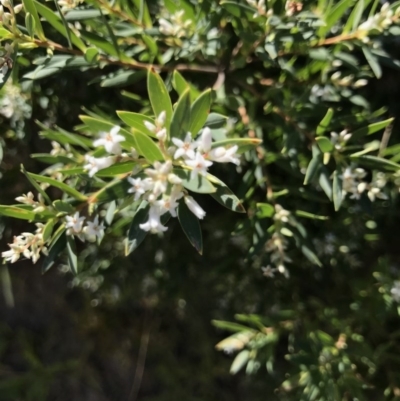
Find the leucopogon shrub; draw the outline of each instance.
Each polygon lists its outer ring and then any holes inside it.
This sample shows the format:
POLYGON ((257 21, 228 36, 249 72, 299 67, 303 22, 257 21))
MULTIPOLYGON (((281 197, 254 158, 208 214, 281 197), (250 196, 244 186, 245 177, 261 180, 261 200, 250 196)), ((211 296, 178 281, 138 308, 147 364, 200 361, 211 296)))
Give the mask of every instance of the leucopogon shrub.
MULTIPOLYGON (((18 196, 16 205, 0 205, 0 215, 34 222, 36 228, 16 236, 2 255, 6 263, 25 257, 35 262, 43 255, 42 270, 46 272, 63 252, 67 254, 71 272, 79 274, 77 242, 101 242, 113 226, 129 221, 124 242, 126 255, 136 249, 148 233, 163 236, 170 218, 176 218, 196 251, 203 252, 200 222, 207 213, 196 200, 196 193, 207 194, 232 211, 248 214, 235 226, 235 234, 243 239, 247 262, 263 277, 286 281, 298 270, 307 268, 319 277, 322 266, 356 268, 364 249, 378 237, 367 232, 378 224, 366 214, 381 215, 397 200, 400 186, 399 143, 394 133, 396 109, 384 94, 384 71, 400 69, 395 49, 400 31, 400 5, 368 0, 315 1, 255 0, 156 0, 64 0, 54 1, 24 0, 18 4, 2 0, 0 35, 2 54, 0 61, 2 86, 11 78, 14 84, 33 88, 40 80, 73 70, 96 75, 89 83, 104 88, 126 87, 147 80, 147 97, 122 90, 121 95, 136 102, 135 111, 88 109, 73 133, 56 126, 54 122, 38 122, 42 136, 53 143, 51 153, 31 155, 48 166, 40 175, 21 169, 32 185, 32 192, 18 196), (241 176, 236 195, 212 172, 217 163, 226 163, 241 176), (334 216, 341 216, 341 237, 325 224, 337 221, 334 216)), ((311 331, 306 342, 310 364, 302 364, 303 351, 296 341, 301 310, 289 312, 277 300, 278 318, 266 321, 255 315, 238 315, 239 323, 215 321, 215 326, 235 333, 217 345, 217 349, 237 353, 231 369, 234 374, 243 368, 253 374, 264 362, 271 375, 274 369, 274 352, 283 336, 290 344, 287 359, 294 362, 293 375, 279 387, 285 392, 299 389, 299 399, 341 399, 329 396, 345 391, 350 382, 361 381, 356 367, 368 363, 345 353, 347 337, 359 341, 355 327, 343 327, 339 318, 329 327, 340 336, 336 339, 321 330, 311 331), (340 380, 334 375, 342 371, 340 380)), ((399 282, 381 260, 373 277, 376 302, 384 301, 388 311, 399 301, 399 282)), ((374 374, 370 363, 365 382, 374 374)), ((360 398, 359 385, 353 392, 360 398)), ((7 116, 12 105, 8 100, 7 116)))

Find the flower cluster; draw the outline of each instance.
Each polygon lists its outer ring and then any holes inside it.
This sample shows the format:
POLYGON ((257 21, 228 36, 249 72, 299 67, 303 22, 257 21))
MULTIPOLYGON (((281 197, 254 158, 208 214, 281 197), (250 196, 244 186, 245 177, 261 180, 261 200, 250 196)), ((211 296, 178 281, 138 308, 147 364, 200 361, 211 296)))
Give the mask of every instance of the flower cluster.
POLYGON ((252 16, 255 18, 259 17, 257 16, 265 15, 266 13, 266 7, 265 0, 247 0, 247 2, 250 6, 255 8, 258 11, 252 16))
POLYGON ((170 36, 178 38, 185 37, 190 35, 190 29, 189 29, 193 22, 191 19, 184 19, 184 10, 180 10, 169 16, 168 20, 165 18, 159 18, 159 30, 163 35, 170 36))
POLYGON ((288 244, 288 242, 282 233, 283 223, 290 223, 290 212, 278 204, 275 207, 275 213, 274 217, 275 223, 275 231, 270 239, 266 242, 266 250, 270 255, 271 262, 276 267, 274 268, 269 265, 261 268, 265 277, 273 278, 276 271, 282 274, 287 278, 289 277, 289 273, 285 265, 286 262, 291 262, 291 259, 287 256, 286 251, 288 244))
POLYGON ((357 168, 353 169, 347 166, 342 176, 343 186, 343 191, 345 195, 347 193, 351 194, 350 199, 360 199, 361 195, 366 192, 369 199, 373 202, 377 198, 385 200, 389 198, 387 196, 383 191, 382 193, 382 189, 386 184, 386 179, 385 174, 380 172, 376 174, 375 179, 369 183, 363 180, 367 174, 365 170, 361 168, 357 168))
POLYGON ((60 6, 62 11, 65 11, 70 10, 75 8, 83 2, 83 0, 58 0, 57 2, 59 6, 60 6))
MULTIPOLYGON (((355 81, 355 77, 353 74, 345 75, 347 76, 342 76, 342 72, 340 71, 335 71, 331 76, 331 82, 335 85, 341 87, 351 87, 355 89, 361 88, 362 87, 368 84, 368 80, 363 78, 357 79, 355 81)), ((339 60, 335 60, 333 66, 339 66, 343 63, 339 60)))
MULTIPOLYGON (((128 180, 132 187, 127 192, 134 195, 134 200, 140 200, 145 201, 150 205, 148 221, 140 225, 140 229, 153 233, 165 232, 167 228, 161 223, 161 217, 168 212, 173 217, 177 217, 178 200, 183 199, 190 211, 199 219, 204 219, 205 212, 195 200, 184 189, 181 178, 174 171, 174 162, 179 166, 190 171, 190 180, 196 180, 200 176, 206 176, 208 169, 214 162, 225 163, 231 162, 239 166, 240 162, 237 154, 238 146, 233 146, 229 148, 221 147, 212 148, 212 132, 207 126, 202 130, 198 138, 194 140, 188 131, 183 139, 171 137, 171 145, 166 151, 167 141, 167 130, 165 126, 166 114, 164 110, 156 117, 155 122, 143 121, 148 130, 156 135, 160 149, 165 156, 167 160, 163 162, 157 161, 151 166, 136 174, 132 173, 128 180)), ((89 155, 85 156, 86 163, 84 168, 92 178, 99 170, 111 166, 123 152, 120 143, 126 139, 119 132, 121 127, 113 127, 109 133, 104 132, 100 134, 100 138, 93 142, 94 147, 103 147, 109 156, 97 158, 89 155)), ((76 227, 74 234, 79 234, 82 230, 81 222, 78 218, 70 228, 76 227)), ((138 155, 135 149, 131 149, 131 157, 136 160, 138 155)))
POLYGON ((105 228, 103 224, 99 223, 99 219, 97 215, 93 221, 87 221, 85 227, 84 225, 85 217, 80 215, 78 211, 72 216, 66 216, 65 219, 66 223, 65 226, 67 230, 67 235, 71 235, 79 237, 83 242, 85 238, 91 241, 95 241, 96 238, 101 239, 104 235, 104 230, 105 228))
POLYGON ((336 150, 342 150, 350 139, 352 135, 352 134, 347 131, 348 130, 344 130, 339 133, 339 134, 335 132, 331 132, 331 141, 334 146, 336 150))
POLYGON ((15 20, 15 15, 19 13, 22 9, 23 8, 23 4, 19 4, 13 7, 10 1, 11 0, 1 0, 0 11, 0 20, 3 26, 4 26, 12 31, 14 30, 14 27, 16 23, 15 20), (8 11, 3 10, 6 8, 8 11))
POLYGON ((9 244, 10 250, 2 252, 2 256, 5 260, 13 263, 20 259, 21 254, 27 258, 32 260, 33 264, 40 258, 40 253, 47 254, 47 249, 44 242, 43 237, 43 233, 44 225, 40 223, 36 223, 37 229, 34 234, 32 233, 25 232, 20 235, 14 237, 13 243, 9 244))
POLYGON ((41 194, 38 195, 38 201, 35 201, 33 192, 28 192, 28 194, 23 194, 23 195, 16 198, 14 199, 17 201, 23 204, 32 206, 34 212, 40 212, 46 209, 45 208, 44 200, 41 194))
MULTIPOLYGON (((393 20, 394 12, 390 8, 390 4, 391 3, 387 2, 382 5, 380 12, 370 17, 364 22, 359 26, 358 30, 363 33, 368 34, 370 31, 375 30, 382 31, 387 28, 392 24, 393 20)), ((400 10, 399 7, 396 11, 396 15, 399 15, 400 10)))

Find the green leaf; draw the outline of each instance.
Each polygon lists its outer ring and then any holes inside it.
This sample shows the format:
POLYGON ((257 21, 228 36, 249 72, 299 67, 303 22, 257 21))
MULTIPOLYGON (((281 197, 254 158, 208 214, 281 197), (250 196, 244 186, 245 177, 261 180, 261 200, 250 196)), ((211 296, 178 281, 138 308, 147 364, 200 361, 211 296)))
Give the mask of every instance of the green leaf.
POLYGON ((92 145, 92 140, 88 138, 62 130, 57 131, 46 129, 48 128, 38 123, 40 127, 45 129, 45 131, 40 131, 40 135, 43 137, 53 141, 56 141, 62 145, 71 144, 69 145, 79 146, 86 150, 88 150, 92 145))
POLYGON ((325 25, 320 27, 318 31, 318 36, 322 38, 326 36, 326 35, 330 30, 339 20, 343 15, 351 6, 354 0, 342 0, 331 9, 327 9, 324 16, 325 21, 325 25))
POLYGON ((138 152, 146 158, 150 163, 154 163, 156 161, 164 160, 164 157, 160 149, 154 141, 147 135, 139 131, 134 131, 134 135, 136 142, 137 146, 136 148, 138 152))
POLYGON ((368 47, 363 45, 362 50, 363 52, 365 57, 373 72, 378 79, 382 77, 382 70, 379 63, 378 58, 374 55, 372 53, 368 47))
POLYGON ((190 242, 201 255, 203 251, 203 246, 201 229, 198 218, 190 211, 185 202, 182 198, 179 203, 178 210, 178 218, 180 223, 183 230, 190 242))
POLYGON ((307 258, 310 262, 320 267, 322 267, 322 264, 316 254, 307 246, 303 244, 302 246, 301 244, 301 250, 302 252, 307 258))
POLYGON ((256 204, 257 208, 257 217, 263 219, 261 218, 265 218, 272 217, 275 213, 275 209, 273 205, 266 203, 258 203, 256 204))
POLYGON ((146 75, 145 71, 126 71, 120 70, 113 76, 109 78, 102 80, 100 86, 103 87, 110 87, 125 86, 133 84, 141 80, 146 75))
POLYGON ((59 14, 59 16, 64 26, 68 43, 70 49, 72 49, 71 35, 71 31, 65 18, 63 13, 62 12, 57 0, 54 0, 54 2, 59 14))
POLYGON ((304 182, 303 184, 306 185, 313 181, 322 165, 322 158, 320 154, 316 154, 310 161, 306 171, 304 182))
POLYGON ((99 53, 97 48, 93 47, 90 47, 86 49, 85 54, 84 56, 86 61, 89 63, 94 63, 97 59, 99 53))
POLYGON ((80 32, 82 37, 86 40, 91 44, 95 46, 102 51, 107 54, 115 57, 120 58, 120 55, 118 51, 113 44, 109 42, 102 37, 92 32, 85 31, 81 30, 80 32))
POLYGON ((165 111, 166 115, 166 121, 165 125, 168 131, 170 126, 173 113, 172 105, 171 100, 166 87, 163 81, 159 75, 150 69, 148 72, 147 86, 148 88, 148 93, 155 117, 159 116, 161 112, 165 111))
POLYGON ((147 202, 142 202, 138 208, 133 218, 129 229, 128 236, 128 244, 126 252, 126 256, 131 253, 141 244, 148 233, 140 228, 139 225, 144 223, 148 220, 149 216, 149 212, 150 206, 147 202))
POLYGON ((222 115, 217 113, 210 113, 207 118, 205 125, 206 126, 207 126, 210 128, 221 128, 225 126, 227 121, 228 117, 222 115))
POLYGON ((50 219, 46 224, 43 230, 43 241, 46 242, 48 241, 52 234, 54 226, 57 221, 56 219, 50 219))
POLYGON ((51 204, 51 200, 49 196, 47 194, 38 184, 30 175, 25 169, 23 165, 21 165, 21 169, 22 173, 26 176, 29 181, 38 192, 39 193, 41 194, 43 198, 49 205, 51 204))
POLYGON ((326 137, 315 137, 316 141, 320 149, 323 153, 331 153, 334 148, 334 146, 330 140, 326 137))
POLYGON ((327 220, 330 218, 327 216, 316 215, 305 211, 300 210, 296 210, 295 213, 297 216, 311 219, 318 220, 327 220))
POLYGON ((216 177, 211 175, 212 174, 207 174, 207 179, 214 184, 216 184, 215 189, 216 187, 216 191, 210 194, 216 201, 226 208, 235 212, 242 213, 246 213, 244 206, 234 193, 229 189, 227 185, 216 177))
POLYGON ((178 101, 174 112, 172 117, 169 134, 171 139, 173 137, 183 139, 189 131, 190 125, 190 114, 191 110, 190 101, 190 92, 188 88, 178 101))
POLYGON ((75 189, 68 185, 62 182, 61 182, 49 177, 35 174, 31 173, 27 173, 28 176, 34 180, 38 182, 46 183, 50 185, 60 189, 61 190, 65 193, 73 197, 78 200, 82 201, 86 201, 87 197, 75 189))
POLYGON ((16 206, 12 206, 0 205, 0 215, 3 216, 11 217, 19 219, 27 220, 31 221, 35 219, 35 214, 33 211, 24 209, 16 206))
POLYGON ((182 96, 185 91, 189 88, 189 84, 179 72, 180 71, 174 70, 173 74, 172 85, 173 87, 179 95, 180 96, 182 96))
POLYGON ((34 20, 35 33, 36 33, 39 39, 45 41, 46 39, 44 35, 43 29, 41 24, 37 10, 35 6, 35 2, 31 0, 22 0, 23 2, 24 8, 27 13, 31 14, 31 15, 34 20))
POLYGON ((206 122, 208 117, 211 105, 211 88, 202 93, 194 102, 191 107, 191 121, 189 127, 189 132, 191 132, 194 138, 206 122))
POLYGON ((90 196, 87 203, 103 203, 125 198, 127 196, 127 192, 130 187, 129 181, 117 179, 112 181, 104 187, 90 196))
MULTIPOLYGON (((59 17, 50 9, 39 2, 35 0, 33 0, 34 5, 35 5, 38 12, 50 25, 59 32, 65 37, 69 36, 66 30, 65 27, 59 17)), ((82 40, 72 31, 70 31, 70 35, 71 41, 75 46, 83 52, 87 51, 86 50, 86 46, 82 40)), ((36 24, 37 22, 35 18, 36 24)))
POLYGON ((97 18, 101 16, 101 12, 97 9, 71 9, 73 10, 69 10, 65 13, 65 17, 66 21, 78 21, 97 18))
POLYGON ((59 213, 72 214, 76 211, 75 210, 71 204, 61 200, 57 200, 53 202, 53 205, 54 207, 59 213))
POLYGON ((351 139, 358 138, 366 135, 370 135, 379 131, 385 128, 391 124, 394 120, 394 118, 389 118, 389 119, 382 121, 370 124, 368 126, 364 127, 361 128, 353 132, 351 139))
POLYGON ((25 18, 25 25, 29 34, 31 38, 33 38, 35 33, 35 20, 31 13, 27 12, 25 18))
POLYGON ((137 163, 133 161, 126 161, 124 162, 120 162, 116 163, 109 167, 99 170, 96 174, 96 176, 103 177, 114 177, 118 175, 125 174, 132 172, 133 168, 137 163))
POLYGON ((239 372, 245 365, 249 360, 250 355, 250 351, 248 350, 241 350, 236 356, 230 368, 230 372, 231 374, 235 374, 239 372))
POLYGON ((324 117, 319 124, 316 130, 316 135, 322 135, 328 128, 331 120, 333 116, 334 112, 332 108, 329 108, 327 112, 324 117))
POLYGON ((236 145, 238 146, 238 150, 237 153, 242 153, 252 149, 257 146, 261 144, 262 140, 255 138, 229 138, 231 139, 227 139, 219 141, 213 142, 211 148, 214 149, 218 147, 228 147, 236 145))
POLYGON ((368 155, 364 155, 355 157, 352 155, 350 156, 352 160, 357 160, 357 162, 361 165, 377 169, 382 169, 388 171, 396 171, 400 170, 400 164, 394 162, 380 157, 368 155))
POLYGON ((119 118, 129 126, 143 133, 152 137, 156 137, 155 133, 151 132, 144 124, 145 121, 149 122, 155 126, 155 120, 145 115, 131 112, 123 111, 116 111, 119 118))
POLYGON ((237 323, 225 321, 216 320, 212 320, 211 322, 213 326, 217 327, 217 328, 233 332, 249 331, 253 330, 252 329, 246 326, 237 323))
POLYGON ((343 200, 342 185, 342 180, 340 177, 340 172, 341 171, 337 170, 333 173, 333 186, 332 188, 333 198, 334 208, 336 212, 340 209, 341 204, 343 200))
POLYGON ((363 12, 366 7, 370 2, 370 0, 357 0, 357 3, 353 9, 349 17, 343 30, 343 34, 349 33, 351 31, 356 31, 360 23, 361 17, 362 19, 363 12))
POLYGON ((75 239, 72 235, 67 235, 66 247, 69 265, 69 266, 71 270, 74 275, 77 275, 78 271, 78 262, 76 246, 75 239))
POLYGON ((66 246, 66 239, 65 228, 64 226, 60 226, 55 235, 53 239, 52 244, 49 249, 48 254, 43 261, 41 270, 43 274, 47 272, 54 264, 56 258, 61 252, 65 250, 66 246))
POLYGON ((190 178, 190 170, 186 170, 179 168, 174 168, 173 171, 178 177, 182 179, 182 185, 187 189, 194 192, 201 193, 209 194, 217 192, 217 190, 207 178, 203 176, 199 175, 196 179, 192 180, 190 178))
POLYGON ((250 20, 253 19, 253 16, 256 10, 253 8, 244 4, 239 3, 232 1, 222 1, 220 4, 222 7, 234 16, 238 18, 245 18, 250 20))

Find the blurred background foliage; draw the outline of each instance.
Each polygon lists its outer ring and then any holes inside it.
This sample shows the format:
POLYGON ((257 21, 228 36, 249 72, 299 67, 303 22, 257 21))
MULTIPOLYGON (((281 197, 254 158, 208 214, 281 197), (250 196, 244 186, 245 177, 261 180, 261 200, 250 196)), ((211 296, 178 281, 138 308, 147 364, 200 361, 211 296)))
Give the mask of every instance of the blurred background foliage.
MULTIPOLYGON (((156 1, 87 1, 59 1, 65 21, 58 17, 55 3, 34 2, 41 15, 45 39, 28 28, 26 14, 17 14, 18 27, 33 38, 20 41, 10 78, 1 90, 0 105, 2 155, 0 204, 13 204, 15 197, 32 189, 20 171, 21 162, 30 171, 40 173, 48 166, 29 155, 51 152, 50 141, 42 139, 37 121, 50 128, 59 127, 71 131, 80 123, 78 116, 88 110, 117 122, 115 109, 151 113, 146 88, 146 69, 152 62, 160 66, 161 73, 175 97, 179 91, 172 72, 178 69, 194 93, 212 86, 216 97, 211 111, 227 115, 228 133, 262 139, 264 144, 255 151, 247 152, 239 169, 219 167, 218 174, 244 202, 248 215, 235 215, 204 195, 197 198, 208 214, 202 225, 205 251, 202 257, 194 252, 176 223, 171 222, 164 237, 150 236, 131 256, 123 257, 124 224, 109 231, 100 248, 90 245, 80 247, 81 272, 73 277, 63 259, 44 276, 28 260, 1 267, 0 334, 0 400, 189 400, 400 400, 400 282, 400 259, 397 231, 400 222, 398 158, 400 133, 396 118, 399 112, 398 3, 393 3, 390 10, 378 1, 260 1, 174 0, 156 1), (352 182, 363 186, 345 186, 346 171, 365 168, 352 182), (54 11, 58 22, 68 24, 69 33, 44 12, 40 4, 54 11), (68 47, 73 32, 81 33, 82 44, 77 40, 68 47), (332 134, 345 131, 353 135, 348 139, 332 134)), ((33 229, 27 222, 1 217, 2 250, 15 234, 33 229)))

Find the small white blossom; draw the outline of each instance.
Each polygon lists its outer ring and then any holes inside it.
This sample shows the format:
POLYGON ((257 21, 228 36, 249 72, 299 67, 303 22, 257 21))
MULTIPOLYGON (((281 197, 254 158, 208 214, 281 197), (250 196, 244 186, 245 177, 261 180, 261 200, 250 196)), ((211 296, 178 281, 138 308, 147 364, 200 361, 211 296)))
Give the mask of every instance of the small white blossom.
POLYGON ((154 202, 151 206, 149 210, 149 218, 147 222, 139 225, 139 226, 142 230, 147 231, 153 233, 165 232, 167 229, 167 227, 163 226, 160 220, 161 215, 165 213, 166 212, 161 203, 159 202, 154 202))
POLYGON ((17 201, 21 203, 29 205, 33 205, 36 204, 36 201, 34 201, 34 194, 31 192, 27 192, 29 193, 25 195, 25 194, 14 199, 17 201))
POLYGON ((270 278, 274 278, 276 270, 277 269, 273 268, 269 265, 265 267, 263 267, 261 268, 264 276, 270 278))
POLYGON ((186 159, 194 159, 195 157, 195 150, 197 146, 196 142, 192 141, 192 137, 190 132, 188 132, 185 137, 184 142, 180 139, 176 138, 172 138, 172 141, 177 148, 177 149, 174 154, 174 159, 178 159, 178 158, 182 157, 186 159))
POLYGON ((156 134, 156 137, 161 141, 165 141, 167 137, 167 132, 166 128, 164 128, 160 129, 156 134))
POLYGON ((223 163, 228 163, 230 162, 235 164, 238 165, 240 164, 240 160, 238 155, 237 154, 238 147, 239 146, 235 145, 227 149, 223 147, 218 147, 214 149, 211 150, 208 155, 208 158, 216 162, 223 163))
POLYGON ((114 126, 108 133, 104 132, 100 133, 101 137, 93 142, 93 145, 96 147, 104 146, 105 150, 109 153, 119 155, 122 151, 121 147, 119 143, 125 140, 124 136, 118 134, 120 130, 120 126, 114 126))
POLYGON ((285 223, 289 222, 290 212, 282 207, 281 205, 277 204, 275 206, 275 211, 274 220, 276 221, 280 221, 284 223, 285 223))
POLYGON ((191 175, 191 180, 193 180, 197 178, 199 174, 205 176, 207 173, 207 169, 213 164, 212 162, 207 160, 198 152, 197 151, 193 160, 189 159, 185 161, 186 165, 187 165, 192 168, 191 175))
POLYGON ((81 233, 83 228, 83 225, 85 218, 83 215, 81 218, 79 212, 75 212, 74 216, 67 216, 65 217, 66 221, 67 235, 77 235, 81 233))
POLYGON ((100 239, 104 236, 104 232, 105 226, 101 223, 99 223, 99 219, 97 215, 93 221, 94 222, 88 221, 86 226, 84 227, 83 231, 90 239, 92 238, 96 238, 100 239))
POLYGON ((190 196, 186 196, 185 195, 184 200, 189 209, 197 218, 202 219, 205 217, 206 213, 194 199, 190 196))
POLYGON ((114 163, 114 158, 110 156, 108 157, 95 158, 95 157, 89 155, 85 155, 85 159, 87 163, 88 164, 84 165, 84 170, 87 171, 89 176, 92 177, 100 170, 106 168, 110 166, 114 163))
POLYGON ((148 178, 145 179, 129 177, 128 180, 132 185, 132 186, 133 187, 128 190, 129 193, 133 193, 135 194, 134 199, 137 200, 147 191, 152 189, 153 185, 153 183, 152 179, 148 178))
POLYGON ((204 153, 208 153, 211 149, 212 139, 212 133, 210 128, 209 127, 205 127, 202 131, 200 138, 198 149, 200 151, 204 153))

